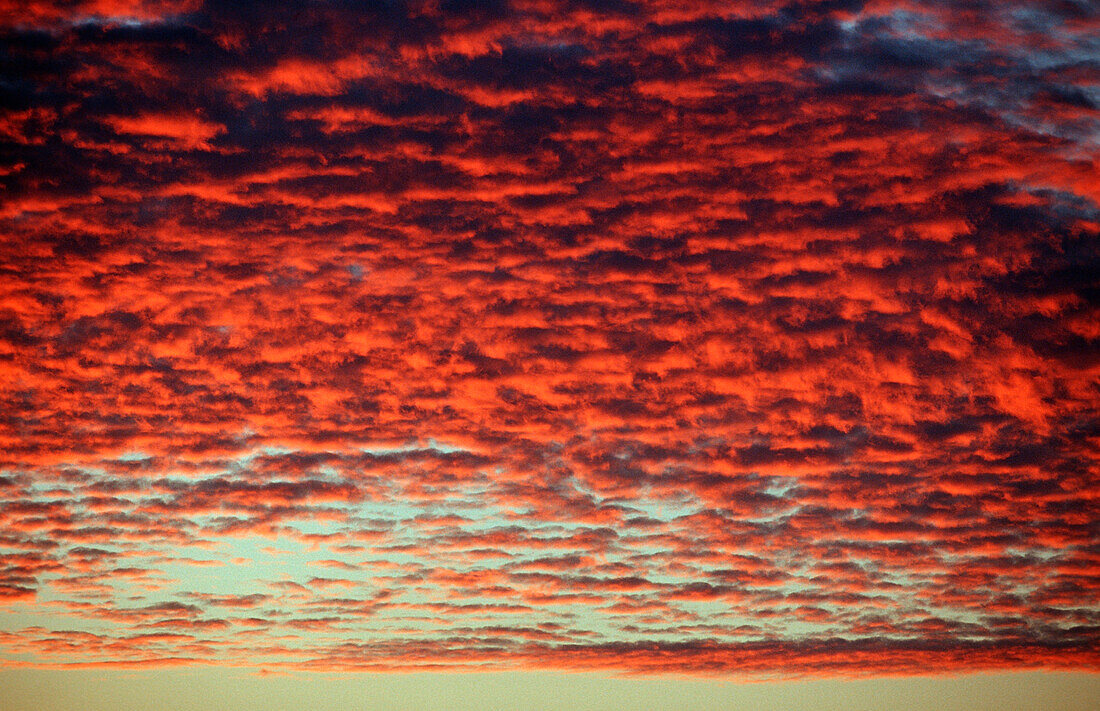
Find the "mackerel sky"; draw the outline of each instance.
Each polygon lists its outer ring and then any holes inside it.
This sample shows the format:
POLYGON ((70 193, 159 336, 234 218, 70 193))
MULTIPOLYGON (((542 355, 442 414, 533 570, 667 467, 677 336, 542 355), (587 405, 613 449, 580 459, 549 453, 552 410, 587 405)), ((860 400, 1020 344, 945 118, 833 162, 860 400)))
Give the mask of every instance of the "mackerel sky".
POLYGON ((189 667, 277 672, 520 671, 721 678, 854 677, 1001 670, 1100 671, 1100 8, 1091 0, 581 1, 266 2, 0 2, 0 667, 26 670, 189 667))

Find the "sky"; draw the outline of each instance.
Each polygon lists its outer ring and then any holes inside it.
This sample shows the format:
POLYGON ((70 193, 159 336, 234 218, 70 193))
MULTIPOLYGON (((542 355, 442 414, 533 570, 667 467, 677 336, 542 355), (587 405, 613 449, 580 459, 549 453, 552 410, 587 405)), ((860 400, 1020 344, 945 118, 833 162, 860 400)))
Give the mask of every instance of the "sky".
POLYGON ((247 3, 192 0, 0 1, 0 676, 10 708, 196 706, 196 689, 217 688, 266 708, 295 708, 327 692, 360 709, 366 696, 454 708, 491 699, 502 708, 604 708, 609 698, 643 706, 796 708, 834 698, 838 708, 951 708, 1002 708, 1006 699, 1048 709, 1085 708, 1100 696, 1100 10, 1092 0, 514 0, 247 3))

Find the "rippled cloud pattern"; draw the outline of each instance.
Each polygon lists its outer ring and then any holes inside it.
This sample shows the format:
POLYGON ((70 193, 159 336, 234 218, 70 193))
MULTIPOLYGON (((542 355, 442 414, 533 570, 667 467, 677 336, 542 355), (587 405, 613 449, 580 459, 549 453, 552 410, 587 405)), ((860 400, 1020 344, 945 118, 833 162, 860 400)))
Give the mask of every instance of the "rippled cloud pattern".
POLYGON ((0 665, 46 667, 211 664, 276 670, 579 669, 648 674, 853 675, 1001 668, 1100 669, 1100 11, 1088 0, 758 0, 555 0, 232 3, 194 0, 7 2, 0 10, 0 665))

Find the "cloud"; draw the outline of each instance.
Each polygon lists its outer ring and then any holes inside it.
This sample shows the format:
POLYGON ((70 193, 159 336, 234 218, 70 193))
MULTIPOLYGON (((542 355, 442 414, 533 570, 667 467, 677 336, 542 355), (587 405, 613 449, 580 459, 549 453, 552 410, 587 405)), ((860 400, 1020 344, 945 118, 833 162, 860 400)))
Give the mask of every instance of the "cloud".
POLYGON ((0 656, 33 665, 235 664, 277 669, 573 668, 634 672, 852 675, 1003 668, 1097 668, 1097 266, 1100 262, 1095 23, 1079 3, 772 2, 594 3, 559 2, 316 4, 45 4, 0 12, 4 40, 0 230, 0 616, 0 656))

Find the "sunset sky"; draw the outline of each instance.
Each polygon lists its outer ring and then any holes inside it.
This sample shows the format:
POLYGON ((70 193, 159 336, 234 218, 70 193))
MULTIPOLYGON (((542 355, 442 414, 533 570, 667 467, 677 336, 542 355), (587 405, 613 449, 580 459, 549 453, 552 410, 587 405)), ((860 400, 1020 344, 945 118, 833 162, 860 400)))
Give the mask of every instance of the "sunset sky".
POLYGON ((1100 8, 1091 0, 582 0, 311 2, 0 0, 0 708, 204 708, 203 691, 266 708, 436 708, 957 708, 1096 709, 1100 685, 1100 8))

